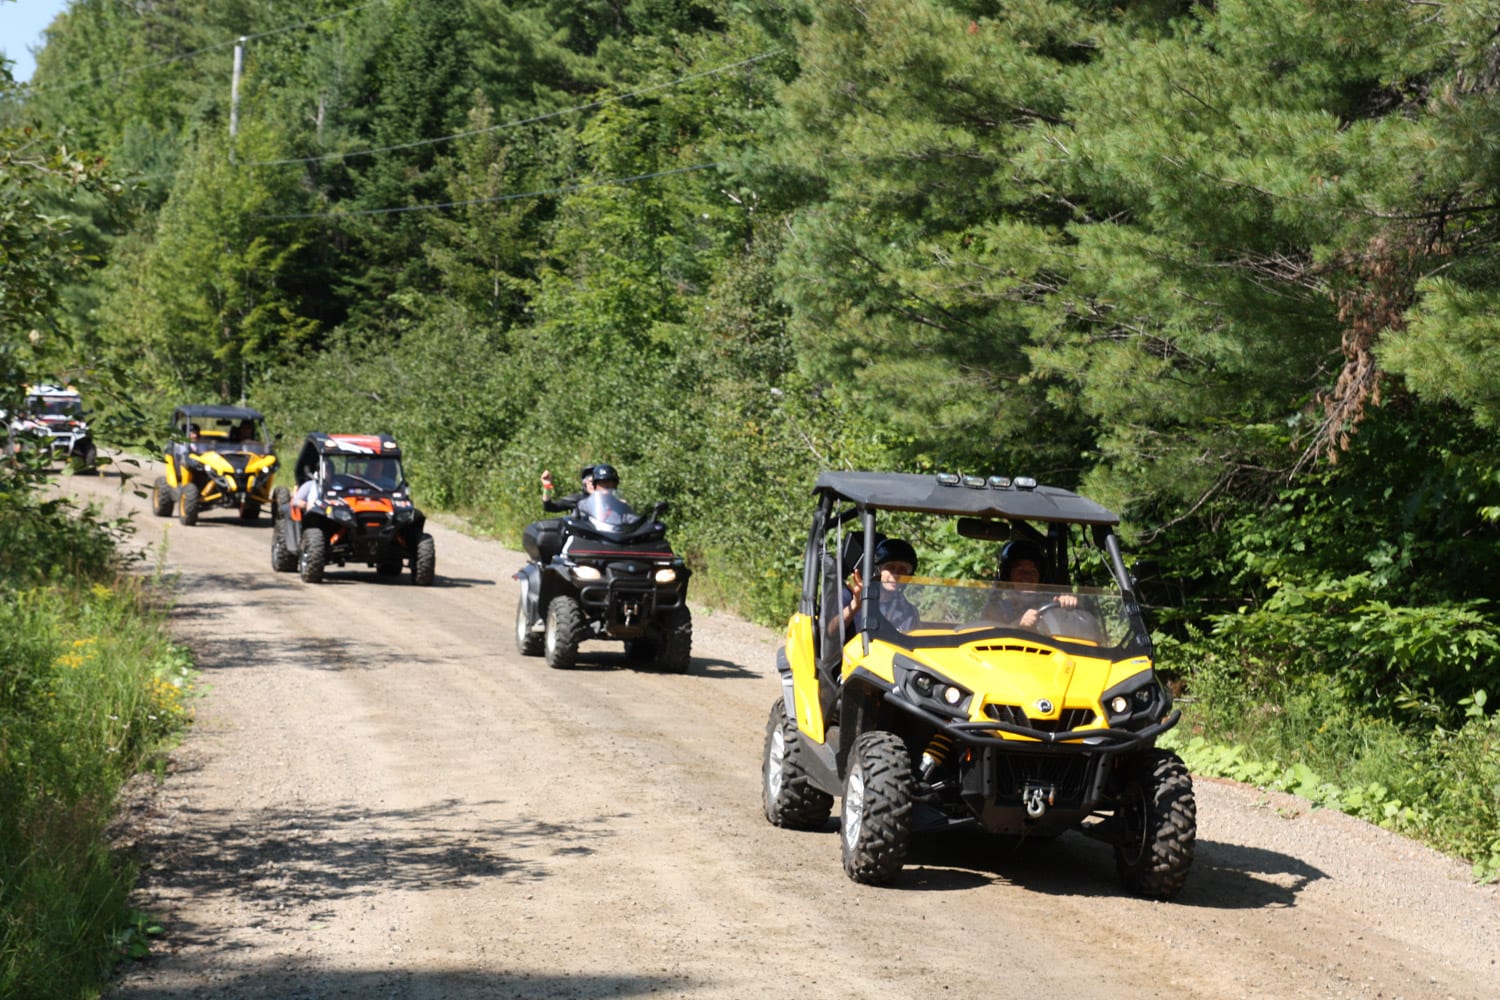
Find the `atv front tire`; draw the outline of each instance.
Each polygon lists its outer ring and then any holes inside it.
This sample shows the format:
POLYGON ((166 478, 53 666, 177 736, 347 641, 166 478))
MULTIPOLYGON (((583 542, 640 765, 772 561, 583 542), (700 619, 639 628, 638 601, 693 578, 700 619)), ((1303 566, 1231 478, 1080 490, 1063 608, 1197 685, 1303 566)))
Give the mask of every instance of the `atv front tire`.
POLYGON ((435 543, 431 535, 423 534, 418 540, 415 554, 411 564, 412 580, 415 585, 422 586, 429 586, 433 583, 435 576, 435 543))
POLYGON ((272 534, 271 564, 275 572, 289 572, 298 569, 299 560, 298 553, 292 550, 286 543, 287 523, 284 518, 276 518, 273 524, 272 534))
POLYGON ((669 673, 683 674, 689 671, 691 663, 692 625, 691 612, 684 606, 675 609, 666 616, 657 651, 657 664, 659 669, 669 673))
POLYGON ((303 582, 313 584, 320 583, 323 579, 327 556, 327 544, 324 530, 317 528, 305 528, 302 533, 299 557, 299 572, 303 582))
POLYGON ((197 525, 200 509, 200 493, 196 484, 189 482, 180 487, 177 492, 177 503, 180 522, 186 526, 197 525))
POLYGON ((1181 759, 1169 750, 1153 749, 1135 755, 1127 764, 1126 786, 1119 811, 1119 837, 1114 850, 1117 870, 1126 888, 1146 898, 1164 900, 1173 896, 1183 888, 1193 859, 1196 835, 1196 803, 1190 774, 1181 759))
POLYGON ((584 634, 584 616, 578 601, 573 596, 563 595, 552 598, 548 605, 544 638, 544 654, 547 665, 554 669, 570 669, 576 664, 578 648, 584 634))
POLYGON ((841 839, 844 869, 850 878, 859 883, 876 885, 888 883, 902 869, 909 845, 912 804, 912 771, 910 755, 899 735, 884 731, 870 731, 859 736, 850 756, 841 805, 841 839))
POLYGON ((97 448, 92 440, 87 440, 73 455, 71 459, 71 467, 74 474, 79 475, 97 475, 99 471, 97 466, 98 458, 97 448))
POLYGON ((158 476, 153 483, 151 498, 152 510, 156 517, 167 517, 171 515, 175 504, 175 493, 168 484, 165 476, 158 476))
POLYGON ((518 598, 516 617, 516 644, 518 652, 524 656, 533 657, 541 655, 543 651, 544 636, 534 631, 526 612, 524 595, 518 598))
POLYGON ((803 746, 800 734, 787 713, 784 699, 778 697, 772 706, 766 727, 762 767, 764 812, 769 822, 783 828, 802 830, 817 830, 823 827, 831 813, 832 796, 812 785, 802 764, 803 746))

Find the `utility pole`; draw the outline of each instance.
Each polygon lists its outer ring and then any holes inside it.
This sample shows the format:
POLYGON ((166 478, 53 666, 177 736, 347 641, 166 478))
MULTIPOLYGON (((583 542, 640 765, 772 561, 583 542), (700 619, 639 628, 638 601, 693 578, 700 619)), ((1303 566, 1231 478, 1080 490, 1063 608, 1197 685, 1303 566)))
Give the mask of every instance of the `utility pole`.
POLYGON ((230 146, 231 162, 234 154, 234 140, 237 136, 238 124, 239 94, 239 87, 242 74, 244 45, 247 40, 246 36, 240 36, 234 48, 229 135, 231 141, 230 146))

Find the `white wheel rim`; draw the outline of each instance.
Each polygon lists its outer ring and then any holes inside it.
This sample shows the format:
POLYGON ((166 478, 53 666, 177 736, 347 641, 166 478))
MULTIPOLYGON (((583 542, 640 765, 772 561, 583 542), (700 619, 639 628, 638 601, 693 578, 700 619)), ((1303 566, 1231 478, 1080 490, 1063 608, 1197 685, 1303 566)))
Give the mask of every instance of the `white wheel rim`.
POLYGON ((783 782, 783 764, 785 757, 785 738, 780 728, 772 735, 766 768, 766 783, 769 794, 773 801, 780 795, 783 782))
POLYGON ((856 848, 861 832, 863 807, 864 783, 861 771, 856 767, 849 775, 846 784, 844 800, 844 834, 846 845, 851 851, 856 848))

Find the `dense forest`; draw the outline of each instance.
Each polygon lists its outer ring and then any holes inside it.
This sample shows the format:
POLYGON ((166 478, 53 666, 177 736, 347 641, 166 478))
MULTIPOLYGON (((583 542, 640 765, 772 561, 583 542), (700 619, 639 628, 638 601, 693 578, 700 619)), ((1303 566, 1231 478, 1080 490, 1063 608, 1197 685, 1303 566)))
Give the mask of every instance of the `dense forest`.
MULTIPOLYGON (((0 89, 0 313, 6 381, 67 377, 85 391, 115 442, 149 445, 174 404, 242 400, 262 409, 288 448, 308 429, 395 432, 409 451, 418 497, 513 539, 538 510, 538 472, 612 461, 632 497, 672 501, 674 538, 706 582, 699 595, 773 623, 790 609, 814 477, 826 467, 1023 474, 1081 491, 1120 512, 1159 631, 1161 662, 1209 705, 1203 724, 1243 735, 1274 716, 1347 733, 1346 754, 1377 724, 1431 740, 1482 725, 1480 759, 1500 744, 1487 704, 1500 664, 1500 352, 1500 3, 1397 0, 373 0, 74 0, 50 29, 31 84, 0 89)), ((1470 807, 1500 816, 1493 770, 1470 807)), ((1492 841, 1494 824, 1457 848, 1478 857, 1492 841)))

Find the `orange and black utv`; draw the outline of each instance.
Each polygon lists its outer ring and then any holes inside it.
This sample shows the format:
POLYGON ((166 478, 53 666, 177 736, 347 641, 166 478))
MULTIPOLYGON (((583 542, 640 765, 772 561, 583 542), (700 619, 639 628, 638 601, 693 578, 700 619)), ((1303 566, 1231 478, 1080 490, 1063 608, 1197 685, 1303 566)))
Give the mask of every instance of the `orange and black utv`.
POLYGON ((298 570, 303 582, 320 583, 328 566, 358 563, 374 567, 378 575, 393 578, 409 567, 413 584, 431 586, 435 575, 435 543, 425 529, 425 516, 413 503, 396 441, 388 434, 357 435, 316 432, 308 434, 294 466, 300 503, 286 487, 276 489, 271 565, 278 572, 298 570))

